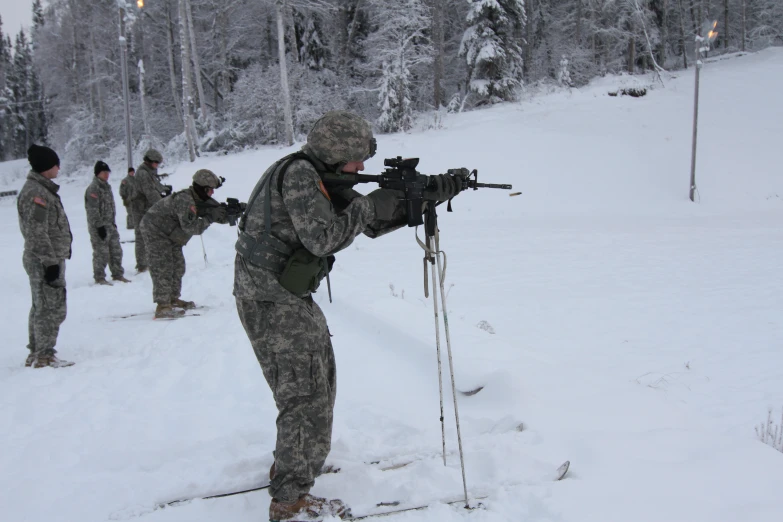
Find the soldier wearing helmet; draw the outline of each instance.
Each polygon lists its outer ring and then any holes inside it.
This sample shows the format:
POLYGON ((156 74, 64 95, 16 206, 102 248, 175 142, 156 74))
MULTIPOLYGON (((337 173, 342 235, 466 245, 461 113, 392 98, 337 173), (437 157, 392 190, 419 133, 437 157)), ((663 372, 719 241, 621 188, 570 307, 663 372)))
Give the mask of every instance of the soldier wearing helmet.
POLYGON ((186 309, 195 308, 195 302, 181 300, 181 286, 186 267, 182 249, 193 235, 200 235, 214 222, 227 224, 226 208, 210 197, 222 184, 223 179, 206 169, 201 169, 194 174, 191 186, 155 203, 143 217, 139 227, 146 243, 148 263, 153 284, 153 300, 157 305, 155 318, 171 318, 181 316, 186 309))
POLYGON ((156 203, 171 193, 170 187, 162 184, 158 172, 158 167, 164 161, 161 153, 154 149, 150 149, 145 152, 142 164, 137 168, 132 180, 132 198, 130 204, 134 221, 136 266, 137 272, 144 272, 148 269, 147 250, 143 235, 140 230, 139 225, 146 212, 156 203))
POLYGON ((374 238, 406 224, 405 208, 397 191, 378 189, 365 196, 351 190, 327 190, 320 176, 328 172, 358 172, 364 170, 364 162, 375 154, 376 144, 369 123, 348 111, 334 111, 326 114, 315 123, 301 151, 280 160, 269 167, 254 189, 239 225, 240 233, 236 248, 234 293, 240 318, 278 407, 276 449, 270 476, 270 521, 300 520, 304 516, 316 521, 330 515, 346 517, 350 512, 342 501, 311 496, 309 492, 330 451, 336 384, 335 359, 325 316, 311 295, 331 268, 336 253, 346 248, 362 233, 374 238))

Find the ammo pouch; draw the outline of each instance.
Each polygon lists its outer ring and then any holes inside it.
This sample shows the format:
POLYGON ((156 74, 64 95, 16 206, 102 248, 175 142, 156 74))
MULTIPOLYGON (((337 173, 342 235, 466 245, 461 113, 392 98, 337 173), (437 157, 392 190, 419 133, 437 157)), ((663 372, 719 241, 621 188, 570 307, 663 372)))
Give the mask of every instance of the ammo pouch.
POLYGON ((323 279, 331 269, 334 262, 334 256, 328 256, 328 258, 317 257, 304 248, 301 248, 293 252, 289 258, 278 280, 283 288, 296 295, 300 295, 310 292, 315 292, 323 279))

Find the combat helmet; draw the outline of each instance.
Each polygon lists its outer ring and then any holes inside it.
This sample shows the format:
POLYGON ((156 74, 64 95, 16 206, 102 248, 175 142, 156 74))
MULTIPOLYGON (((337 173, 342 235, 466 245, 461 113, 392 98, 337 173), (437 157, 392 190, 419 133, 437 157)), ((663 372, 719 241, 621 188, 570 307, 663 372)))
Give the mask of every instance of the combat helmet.
POLYGON ((210 170, 206 169, 200 169, 193 175, 193 183, 203 187, 207 187, 215 189, 221 187, 226 178, 219 177, 210 170))
POLYGON ((332 166, 336 165, 340 166, 353 161, 365 161, 374 155, 376 150, 376 143, 370 125, 361 117, 350 112, 342 110, 338 111, 330 111, 317 120, 307 137, 307 146, 316 157, 325 164, 332 166))
POLYGON ((148 149, 144 155, 144 161, 151 162, 149 163, 156 162, 161 163, 163 160, 163 156, 158 150, 154 149, 148 149))

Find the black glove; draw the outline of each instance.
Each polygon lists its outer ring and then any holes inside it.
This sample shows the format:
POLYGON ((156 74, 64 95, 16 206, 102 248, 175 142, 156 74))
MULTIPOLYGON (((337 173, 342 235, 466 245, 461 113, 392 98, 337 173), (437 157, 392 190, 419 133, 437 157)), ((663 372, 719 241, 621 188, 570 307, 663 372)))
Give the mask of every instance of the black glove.
POLYGON ((374 203, 376 212, 376 219, 386 221, 393 219, 395 210, 397 209, 401 197, 399 192, 394 190, 379 188, 367 195, 374 203))
POLYGON ((430 181, 424 193, 424 199, 441 202, 450 200, 458 194, 462 189, 464 181, 463 177, 459 175, 440 174, 431 176, 430 181))
POLYGON ((164 190, 161 192, 161 196, 164 197, 171 195, 173 188, 171 185, 163 185, 164 190))
POLYGON ((101 240, 103 240, 105 239, 107 235, 106 228, 105 226, 102 226, 97 228, 97 232, 101 240))
POLYGON ((59 278, 60 272, 60 268, 59 264, 54 264, 56 265, 52 265, 45 267, 44 279, 47 283, 51 283, 55 281, 59 278))
POLYGON ((227 212, 227 208, 222 205, 216 207, 212 207, 210 213, 211 221, 221 224, 225 224, 228 223, 227 212))

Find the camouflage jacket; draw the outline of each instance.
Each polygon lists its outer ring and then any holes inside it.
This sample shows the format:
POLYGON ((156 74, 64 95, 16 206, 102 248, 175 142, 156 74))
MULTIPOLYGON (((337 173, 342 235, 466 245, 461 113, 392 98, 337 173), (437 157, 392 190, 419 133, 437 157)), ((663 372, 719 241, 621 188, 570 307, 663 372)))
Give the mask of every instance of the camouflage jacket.
MULTIPOLYGON (((373 238, 402 226, 406 220, 404 205, 400 204, 393 220, 389 222, 376 221, 374 202, 351 189, 342 189, 341 194, 341 204, 335 205, 313 164, 325 171, 321 163, 308 154, 312 161, 296 160, 291 163, 285 172, 280 192, 278 181, 279 172, 275 172, 279 162, 271 166, 265 173, 271 175, 271 234, 293 250, 303 247, 316 256, 328 256, 347 248, 357 236, 363 233, 373 238)), ((300 303, 303 296, 296 296, 285 289, 278 282, 279 275, 245 261, 238 253, 235 259, 234 295, 241 299, 295 304, 300 303)), ((243 219, 244 232, 254 238, 265 232, 265 207, 266 191, 264 190, 248 208, 243 219)), ((305 145, 304 152, 309 153, 305 145)))
MULTIPOLYGON (((196 202, 198 198, 191 187, 177 192, 170 196, 159 201, 149 209, 142 219, 142 228, 162 238, 166 238, 180 246, 185 246, 193 235, 200 235, 208 228, 211 223, 208 219, 198 216, 196 202)), ((217 206, 217 201, 211 200, 217 206)))
POLYGON ((138 202, 138 208, 133 209, 145 214, 152 206, 163 198, 161 194, 165 190, 157 174, 157 169, 153 169, 143 162, 136 170, 135 179, 135 188, 137 192, 137 199, 133 200, 138 202))
POLYGON ((35 257, 45 266, 57 265, 62 259, 70 259, 71 255, 72 237, 69 222, 58 194, 59 186, 49 179, 31 170, 17 200, 17 205, 20 228, 25 241, 24 252, 35 257))
POLYGON ((95 176, 92 182, 87 188, 85 192, 85 205, 87 217, 88 227, 94 229, 101 227, 111 227, 115 225, 115 217, 116 211, 113 193, 110 184, 95 176))

